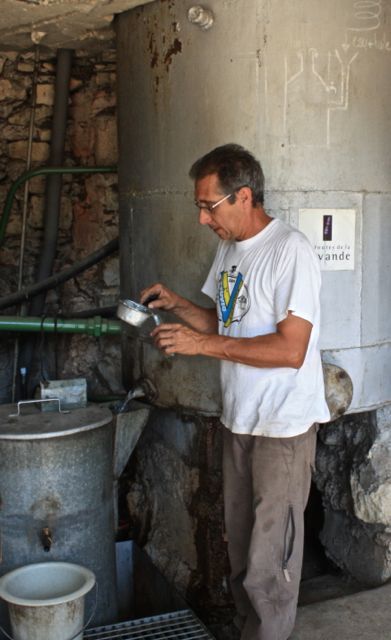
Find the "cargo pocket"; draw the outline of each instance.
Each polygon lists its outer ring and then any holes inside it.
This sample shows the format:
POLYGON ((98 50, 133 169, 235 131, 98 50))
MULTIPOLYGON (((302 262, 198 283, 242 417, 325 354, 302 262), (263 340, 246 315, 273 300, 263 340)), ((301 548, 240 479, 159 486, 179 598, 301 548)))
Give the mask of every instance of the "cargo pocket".
POLYGON ((293 553, 296 532, 293 509, 292 505, 289 505, 284 537, 284 543, 283 560, 282 569, 284 577, 287 582, 291 582, 291 577, 288 566, 293 553))

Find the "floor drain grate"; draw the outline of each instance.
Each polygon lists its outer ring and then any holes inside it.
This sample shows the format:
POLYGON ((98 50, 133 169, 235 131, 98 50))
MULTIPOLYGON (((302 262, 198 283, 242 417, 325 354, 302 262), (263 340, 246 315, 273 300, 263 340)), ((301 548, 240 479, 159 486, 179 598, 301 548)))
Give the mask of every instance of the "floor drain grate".
POLYGON ((143 618, 90 629, 84 632, 83 640, 168 640, 172 639, 187 640, 208 640, 213 638, 213 637, 194 614, 191 610, 183 610, 151 617, 143 618))

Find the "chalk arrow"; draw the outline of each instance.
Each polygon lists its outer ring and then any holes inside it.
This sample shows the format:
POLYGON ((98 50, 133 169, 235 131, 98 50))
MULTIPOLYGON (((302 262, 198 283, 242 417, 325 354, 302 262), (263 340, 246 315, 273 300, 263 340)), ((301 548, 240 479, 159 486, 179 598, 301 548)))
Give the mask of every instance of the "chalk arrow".
POLYGON ((350 45, 347 41, 347 35, 345 32, 345 42, 341 44, 341 46, 346 54, 346 52, 347 52, 350 47, 350 45))

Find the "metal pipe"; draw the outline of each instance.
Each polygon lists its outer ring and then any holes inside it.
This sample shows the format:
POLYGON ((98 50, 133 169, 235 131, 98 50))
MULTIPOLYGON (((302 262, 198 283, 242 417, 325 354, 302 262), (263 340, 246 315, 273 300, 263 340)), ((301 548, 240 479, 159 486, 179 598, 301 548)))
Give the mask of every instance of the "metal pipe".
POLYGON ((73 319, 32 317, 6 316, 0 316, 0 331, 31 332, 65 333, 82 334, 98 337, 105 335, 120 335, 122 322, 109 320, 96 316, 94 318, 82 319, 77 318, 73 319))
MULTIPOLYGON (((57 55, 57 61, 55 95, 49 165, 55 168, 63 163, 69 94, 69 87, 71 74, 72 50, 60 49, 57 55)), ((37 284, 51 275, 56 252, 61 194, 62 172, 57 171, 49 174, 46 184, 44 220, 44 240, 37 272, 36 280, 37 284)), ((18 366, 29 375, 34 349, 34 343, 30 341, 23 345, 20 350, 18 366)), ((30 305, 30 316, 41 316, 44 307, 45 297, 44 290, 34 297, 30 305)))
MULTIPOLYGON (((14 198, 18 188, 29 179, 35 176, 60 173, 67 174, 117 173, 117 166, 79 167, 69 167, 59 166, 57 167, 40 167, 23 173, 13 184, 8 192, 0 224, 0 247, 3 241, 14 198)), ((27 383, 32 355, 32 351, 31 346, 25 345, 23 357, 19 356, 19 370, 24 372, 23 376, 27 397, 28 395, 28 383, 27 383)), ((3 304, 2 309, 18 302, 18 294, 12 294, 2 299, 3 304)), ((57 276, 53 277, 54 287, 59 281, 56 280, 57 276)), ((42 290, 51 286, 44 282, 42 290)), ((40 283, 37 283, 36 287, 40 288, 40 283)), ((89 268, 87 266, 80 269, 89 268)))
MULTIPOLYGON (((29 171, 31 167, 32 146, 35 118, 38 73, 39 57, 39 48, 35 47, 34 68, 32 83, 32 90, 31 107, 29 127, 27 157, 26 166, 26 170, 29 171)), ((28 181, 26 181, 24 187, 21 236, 20 245, 18 276, 18 291, 22 288, 26 235, 27 220, 28 200, 29 192, 28 181)), ((19 339, 17 336, 14 343, 12 386, 12 395, 11 393, 12 403, 16 398, 17 365, 19 356, 19 339)), ((18 313, 23 316, 27 313, 23 304, 18 313)))
MULTIPOLYGON (((37 46, 35 50, 34 69, 32 84, 32 100, 30 118, 28 140, 28 146, 26 166, 26 172, 30 171, 31 167, 32 147, 33 136, 35 117, 37 86, 39 55, 39 49, 37 46)), ((25 181, 24 188, 22 219, 22 226, 20 252, 18 282, 18 290, 22 287, 23 274, 24 254, 25 250, 26 228, 27 219, 28 199, 29 192, 28 187, 28 181, 25 181)))
POLYGON ((6 229, 10 215, 13 202, 16 192, 21 185, 33 177, 43 175, 58 174, 109 173, 117 173, 117 166, 75 167, 61 166, 53 167, 45 166, 27 171, 17 178, 8 191, 0 223, 0 246, 4 239, 6 229))

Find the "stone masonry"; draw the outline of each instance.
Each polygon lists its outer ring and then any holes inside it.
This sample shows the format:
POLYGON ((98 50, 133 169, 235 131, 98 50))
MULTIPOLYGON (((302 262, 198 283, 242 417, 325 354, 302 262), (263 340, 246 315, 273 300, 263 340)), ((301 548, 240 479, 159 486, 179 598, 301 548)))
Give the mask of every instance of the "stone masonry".
POLYGON ((320 428, 318 442, 316 483, 321 491, 325 512, 323 529, 321 533, 321 540, 330 558, 339 566, 365 586, 378 586, 391 578, 391 476, 389 463, 391 450, 391 410, 389 405, 373 412, 344 417, 320 428))
MULTIPOLYGON (((14 180, 27 170, 28 136, 32 102, 34 69, 36 63, 36 104, 33 129, 31 168, 43 167, 48 161, 50 146, 56 63, 54 54, 40 52, 37 64, 34 52, 0 54, 0 207, 2 211, 8 191, 14 180)), ((73 56, 64 165, 69 166, 107 166, 117 164, 116 101, 115 87, 116 73, 115 51, 109 49, 91 58, 76 52, 73 56)), ((118 235, 117 210, 117 173, 78 175, 64 175, 58 239, 54 271, 60 271, 91 253, 118 235)), ((43 364, 49 378, 86 377, 91 395, 103 395, 121 392, 120 339, 111 337, 98 339, 80 335, 62 335, 55 339, 47 334, 44 339, 47 356, 43 364)), ((119 294, 118 255, 114 255, 46 295, 46 316, 65 315, 69 317, 80 311, 115 305, 119 294)), ((28 184, 27 199, 26 246, 23 271, 23 287, 34 282, 43 234, 43 215, 45 191, 45 176, 32 178, 28 184)), ((18 279, 24 190, 22 185, 17 191, 3 244, 0 248, 0 296, 16 292, 18 279)), ((15 334, 3 334, 0 344, 0 401, 9 403, 15 334)), ((12 307, 2 311, 2 315, 15 315, 19 309, 12 307)))

